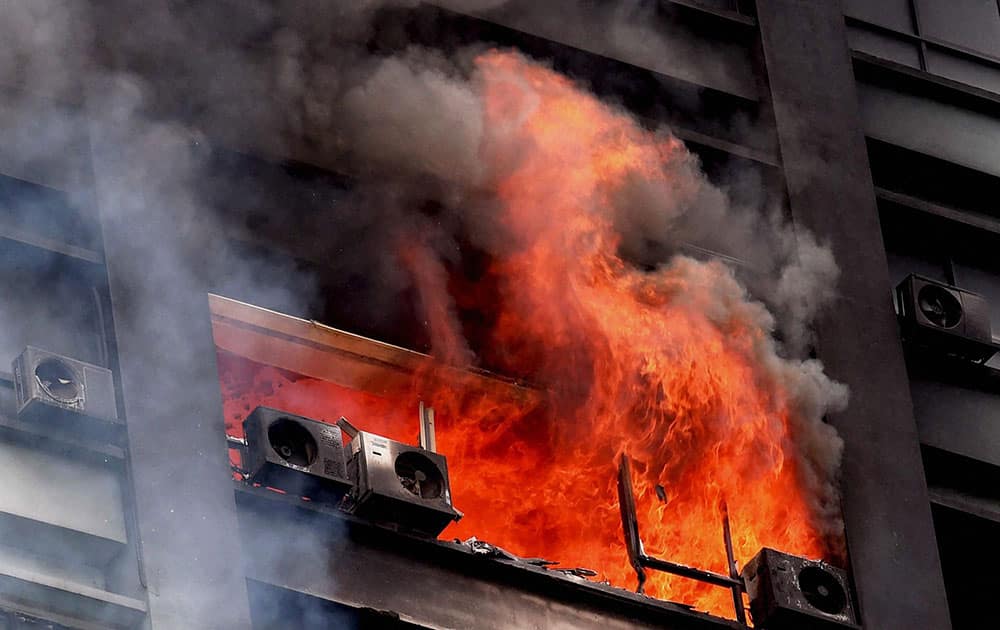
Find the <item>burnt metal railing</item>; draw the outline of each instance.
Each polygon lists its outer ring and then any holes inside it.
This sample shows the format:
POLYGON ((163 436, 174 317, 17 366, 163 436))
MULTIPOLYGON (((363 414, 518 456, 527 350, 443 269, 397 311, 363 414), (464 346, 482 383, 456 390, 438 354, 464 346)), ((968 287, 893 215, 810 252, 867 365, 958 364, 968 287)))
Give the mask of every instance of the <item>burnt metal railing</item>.
POLYGON ((745 585, 739 574, 734 554, 727 505, 723 500, 721 507, 723 526, 723 535, 729 576, 649 556, 645 552, 639 531, 636 506, 630 470, 629 458, 623 454, 619 461, 618 489, 619 503, 625 541, 630 563, 636 571, 638 579, 637 593, 643 593, 646 580, 646 570, 650 569, 721 587, 729 588, 732 592, 736 618, 739 623, 746 625, 747 623, 743 600, 745 585))

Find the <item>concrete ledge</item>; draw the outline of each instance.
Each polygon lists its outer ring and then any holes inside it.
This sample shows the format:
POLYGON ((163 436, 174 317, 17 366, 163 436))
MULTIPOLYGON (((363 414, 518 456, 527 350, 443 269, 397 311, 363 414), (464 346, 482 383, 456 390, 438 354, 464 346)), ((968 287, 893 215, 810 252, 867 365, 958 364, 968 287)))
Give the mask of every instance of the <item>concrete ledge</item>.
POLYGON ((42 616, 71 627, 88 630, 92 628, 119 629, 135 628, 146 614, 147 606, 143 601, 24 569, 6 567, 0 567, 0 607, 42 616))
POLYGON ((522 563, 503 561, 474 553, 459 543, 414 538, 361 522, 331 507, 314 504, 294 497, 235 482, 246 578, 351 607, 393 611, 404 621, 426 627, 501 630, 514 627, 570 627, 582 630, 625 630, 663 628, 679 630, 734 630, 744 628, 736 622, 693 611, 685 606, 640 595, 627 590, 522 563))

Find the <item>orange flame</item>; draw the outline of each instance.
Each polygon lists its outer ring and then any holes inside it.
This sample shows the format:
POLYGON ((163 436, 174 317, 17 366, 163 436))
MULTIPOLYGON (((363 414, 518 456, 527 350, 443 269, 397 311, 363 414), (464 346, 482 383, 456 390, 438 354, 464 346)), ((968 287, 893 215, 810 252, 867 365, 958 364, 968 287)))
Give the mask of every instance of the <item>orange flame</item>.
MULTIPOLYGON (((770 335, 771 319, 761 305, 750 300, 725 265, 680 258, 650 273, 634 269, 617 256, 619 239, 607 208, 621 188, 638 176, 672 190, 670 161, 688 159, 684 147, 674 137, 648 132, 554 72, 514 54, 492 51, 477 59, 486 133, 481 155, 496 175, 490 186, 503 206, 500 221, 514 245, 494 260, 487 275, 496 288, 486 305, 482 293, 433 280, 435 271, 418 244, 402 254, 426 303, 437 356, 460 362, 468 353, 446 305, 454 300, 492 311, 486 361, 545 386, 544 401, 493 400, 478 392, 459 391, 427 373, 414 377, 413 390, 390 402, 329 384, 258 368, 256 381, 227 394, 226 419, 241 419, 250 408, 245 392, 257 389, 253 404, 270 404, 315 417, 347 415, 363 428, 413 442, 415 396, 431 402, 437 411, 439 449, 448 456, 456 505, 467 517, 444 532, 449 537, 477 536, 521 555, 547 557, 567 565, 593 568, 616 586, 636 584, 624 547, 615 486, 617 457, 624 452, 632 458, 641 532, 649 554, 726 574, 719 504, 728 501, 737 561, 742 565, 764 545, 811 557, 828 556, 832 545, 814 502, 824 500, 794 438, 804 415, 823 413, 803 405, 788 385, 802 365, 777 358, 770 335), (259 396, 262 382, 285 388, 259 396)), ((731 617, 732 595, 724 589, 653 573, 646 592, 731 617)))

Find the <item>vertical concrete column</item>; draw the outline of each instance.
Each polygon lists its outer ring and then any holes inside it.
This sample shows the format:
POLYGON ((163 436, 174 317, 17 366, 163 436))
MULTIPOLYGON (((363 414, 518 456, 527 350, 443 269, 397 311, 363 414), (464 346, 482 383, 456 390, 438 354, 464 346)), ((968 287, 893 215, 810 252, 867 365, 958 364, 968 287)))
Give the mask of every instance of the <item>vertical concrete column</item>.
MULTIPOLYGON (((209 284, 206 264, 216 236, 211 223, 197 203, 193 147, 182 131, 165 124, 145 122, 129 109, 128 98, 115 97, 107 122, 94 125, 92 145, 128 435, 140 546, 149 601, 149 619, 152 630, 238 630, 250 628, 249 604, 242 567, 235 500, 231 480, 207 295, 209 284)), ((128 97, 130 87, 114 86, 128 97)))
POLYGON ((831 245, 842 272, 837 305, 819 322, 817 351, 831 375, 851 387, 851 401, 848 410, 830 419, 846 442, 842 487, 849 550, 865 627, 879 630, 950 629, 948 610, 904 361, 890 298, 888 272, 859 112, 854 78, 840 3, 797 0, 757 0, 757 7, 785 177, 794 221, 814 232, 831 245))

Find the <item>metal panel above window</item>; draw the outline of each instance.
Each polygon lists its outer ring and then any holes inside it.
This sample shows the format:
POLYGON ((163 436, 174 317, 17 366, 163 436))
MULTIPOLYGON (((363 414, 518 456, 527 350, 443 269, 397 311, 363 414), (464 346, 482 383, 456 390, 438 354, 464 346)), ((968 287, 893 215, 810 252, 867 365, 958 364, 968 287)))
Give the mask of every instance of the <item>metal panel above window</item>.
MULTIPOLYGON (((761 91, 754 78, 751 31, 738 24, 736 33, 728 33, 717 24, 706 24, 680 19, 671 10, 677 3, 616 2, 591 2, 587 11, 572 10, 573 5, 564 1, 509 0, 496 10, 482 13, 485 19, 512 29, 554 41, 668 76, 749 99, 758 99, 761 91)), ((706 6, 720 4, 687 1, 681 4, 706 6)))
POLYGON ((849 24, 847 30, 849 45, 851 49, 915 68, 921 69, 919 48, 917 43, 883 31, 879 32, 867 28, 863 25, 849 24))
POLYGON ((1000 123, 994 116, 957 107, 947 103, 919 97, 874 84, 858 82, 859 98, 866 136, 968 167, 991 175, 1000 176, 1000 148, 996 141, 1000 134, 1000 123))
POLYGON ((849 16, 860 20, 906 33, 914 33, 913 23, 911 11, 910 0, 844 0, 844 13, 849 16))
POLYGON ((916 0, 922 34, 926 37, 940 40, 993 56, 1000 57, 1000 10, 995 0, 916 0))
POLYGON ((928 49, 926 58, 929 71, 940 76, 997 93, 1000 93, 1000 65, 993 65, 957 55, 947 50, 933 47, 928 49))

